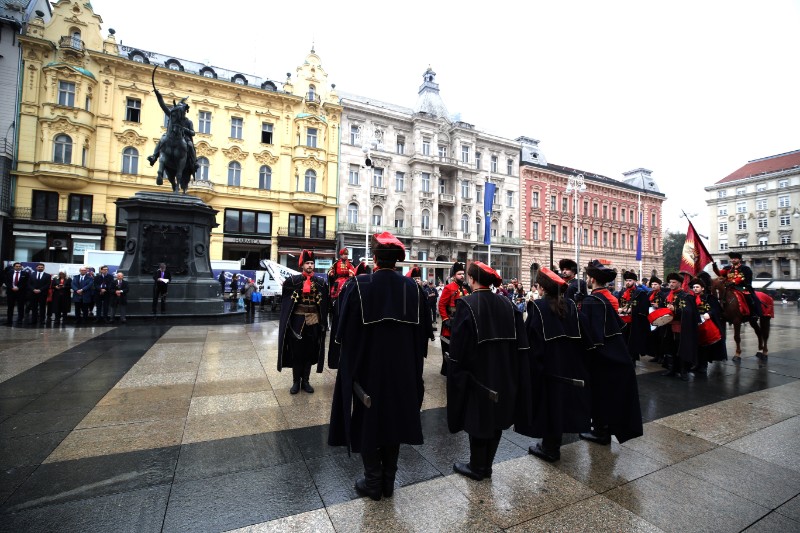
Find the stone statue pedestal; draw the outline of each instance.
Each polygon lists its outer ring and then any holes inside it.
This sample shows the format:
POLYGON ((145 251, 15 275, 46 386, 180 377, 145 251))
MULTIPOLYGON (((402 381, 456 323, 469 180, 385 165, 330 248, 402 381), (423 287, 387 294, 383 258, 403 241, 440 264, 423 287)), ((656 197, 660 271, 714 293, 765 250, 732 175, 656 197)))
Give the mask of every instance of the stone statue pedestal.
MULTIPOLYGON (((212 228, 217 227, 216 216, 217 212, 197 197, 167 193, 138 192, 134 197, 117 199, 116 204, 125 210, 127 217, 127 235, 123 259, 119 267, 124 273, 130 285, 127 312, 129 316, 151 315, 155 281, 153 277, 160 263, 165 263, 172 278, 168 285, 166 301, 166 315, 221 315, 225 312, 219 282, 213 277, 209 253, 209 241, 212 228)), ((161 314, 159 302, 158 313, 161 314)))

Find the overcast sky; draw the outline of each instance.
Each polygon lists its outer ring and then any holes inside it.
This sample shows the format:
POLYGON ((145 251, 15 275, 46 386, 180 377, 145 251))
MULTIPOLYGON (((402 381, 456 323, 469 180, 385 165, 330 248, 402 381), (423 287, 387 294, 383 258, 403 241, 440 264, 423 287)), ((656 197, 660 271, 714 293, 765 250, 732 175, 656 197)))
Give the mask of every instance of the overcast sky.
POLYGON ((601 1, 455 2, 410 0, 405 2, 242 1, 225 3, 207 1, 92 0, 93 10, 103 18, 103 34, 114 27, 119 42, 132 46, 281 81, 303 61, 313 43, 331 82, 342 90, 413 108, 425 68, 434 68, 447 109, 480 129, 512 139, 522 135, 537 138, 547 161, 621 179, 623 171, 647 167, 668 199, 664 206, 664 227, 685 232, 687 222, 679 218, 681 208, 694 215, 698 229, 706 235, 709 227, 705 188, 751 160, 800 148, 800 45, 797 38, 800 21, 800 0, 601 1), (186 36, 176 36, 172 26, 179 23, 186 36))

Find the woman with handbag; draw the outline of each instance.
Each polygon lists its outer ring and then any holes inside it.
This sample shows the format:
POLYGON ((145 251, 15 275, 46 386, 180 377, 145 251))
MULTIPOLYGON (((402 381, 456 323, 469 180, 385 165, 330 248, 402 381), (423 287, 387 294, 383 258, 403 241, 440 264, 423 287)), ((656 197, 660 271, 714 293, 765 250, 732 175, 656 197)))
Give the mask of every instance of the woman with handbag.
POLYGON ((71 283, 67 278, 66 272, 61 271, 56 278, 52 279, 50 290, 52 296, 48 294, 48 307, 47 314, 49 323, 54 313, 55 315, 55 324, 59 324, 66 319, 67 314, 70 312, 71 302, 71 283))

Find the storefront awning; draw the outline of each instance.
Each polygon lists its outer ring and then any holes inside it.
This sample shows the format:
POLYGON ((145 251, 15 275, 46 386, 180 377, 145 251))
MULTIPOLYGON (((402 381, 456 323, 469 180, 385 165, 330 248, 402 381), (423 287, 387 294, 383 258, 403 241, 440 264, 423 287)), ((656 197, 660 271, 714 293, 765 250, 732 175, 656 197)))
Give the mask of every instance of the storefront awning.
POLYGON ((774 290, 800 290, 800 281, 773 281, 769 288, 769 289, 774 290))

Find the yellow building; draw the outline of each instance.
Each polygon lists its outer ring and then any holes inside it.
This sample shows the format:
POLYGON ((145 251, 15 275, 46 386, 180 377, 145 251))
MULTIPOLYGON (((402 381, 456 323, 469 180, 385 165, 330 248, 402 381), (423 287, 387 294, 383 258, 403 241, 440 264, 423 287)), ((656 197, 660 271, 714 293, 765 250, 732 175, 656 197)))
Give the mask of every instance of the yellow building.
POLYGON ((300 248, 313 248, 322 256, 335 256, 339 130, 342 108, 314 50, 283 83, 137 48, 119 46, 112 29, 104 39, 101 33, 102 18, 93 12, 89 3, 61 0, 55 3, 49 24, 35 17, 20 40, 23 60, 16 192, 11 224, 13 260, 82 263, 86 249, 121 250, 125 239, 124 214, 117 211, 115 201, 142 191, 169 192, 168 184, 156 187, 156 169, 146 161, 166 129, 165 116, 157 102, 150 78, 156 65, 155 83, 168 105, 185 97, 194 126, 199 170, 188 191, 219 211, 211 239, 211 259, 243 259, 243 268, 254 269, 264 257, 294 266, 300 248))

